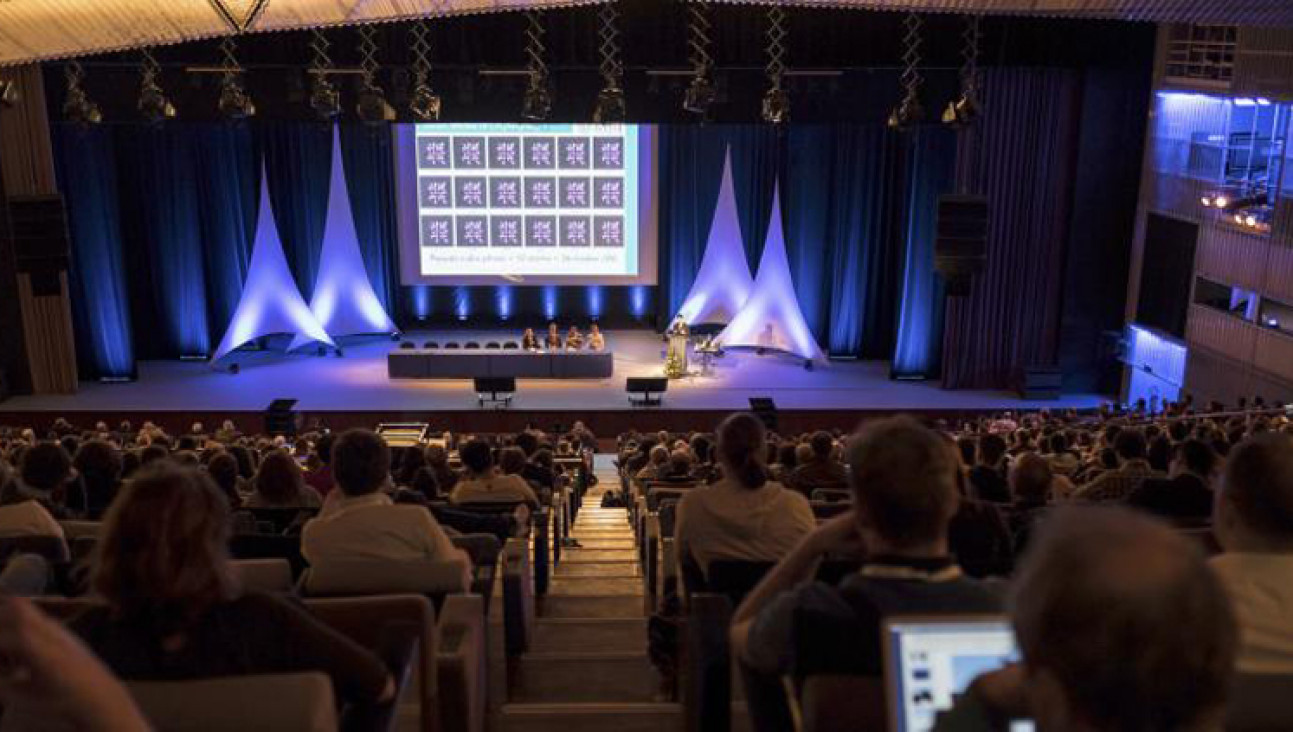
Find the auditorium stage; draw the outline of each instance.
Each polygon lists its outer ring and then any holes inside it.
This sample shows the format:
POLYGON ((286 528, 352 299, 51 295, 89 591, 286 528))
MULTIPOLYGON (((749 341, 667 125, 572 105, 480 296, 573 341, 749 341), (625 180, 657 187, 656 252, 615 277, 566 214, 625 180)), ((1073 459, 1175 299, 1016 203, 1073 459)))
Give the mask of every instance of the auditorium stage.
MULTIPOLYGON (((238 353, 231 357, 242 369, 236 376, 202 362, 140 361, 138 381, 123 383, 84 382, 75 396, 14 397, 0 404, 0 424, 6 413, 45 412, 51 418, 60 414, 109 417, 163 413, 211 418, 227 414, 259 413, 275 398, 298 399, 297 411, 330 419, 332 424, 378 419, 417 418, 420 413, 455 413, 457 429, 481 429, 482 420, 467 417, 480 413, 470 380, 418 381, 388 379, 386 354, 396 346, 389 338, 343 339, 344 358, 275 352, 238 353)), ((934 382, 890 381, 887 362, 832 361, 809 372, 792 356, 740 350, 716 361, 712 374, 671 381, 662 407, 637 408, 613 422, 645 425, 673 424, 664 416, 745 409, 751 396, 771 397, 780 411, 810 414, 838 413, 839 422, 856 422, 855 412, 923 411, 950 414, 1005 409, 1096 407, 1102 399, 1099 395, 1067 395, 1060 401, 1028 402, 1009 392, 941 390, 934 382)), ((614 352, 614 374, 611 378, 574 380, 521 379, 507 419, 491 418, 488 424, 521 422, 534 413, 559 413, 535 419, 573 419, 584 413, 604 416, 593 421, 611 427, 610 413, 630 412, 624 386, 626 376, 662 376, 664 342, 649 331, 614 331, 607 334, 608 348, 614 352)), ((428 339, 497 340, 512 336, 495 331, 411 332, 404 337, 419 343, 428 339)))

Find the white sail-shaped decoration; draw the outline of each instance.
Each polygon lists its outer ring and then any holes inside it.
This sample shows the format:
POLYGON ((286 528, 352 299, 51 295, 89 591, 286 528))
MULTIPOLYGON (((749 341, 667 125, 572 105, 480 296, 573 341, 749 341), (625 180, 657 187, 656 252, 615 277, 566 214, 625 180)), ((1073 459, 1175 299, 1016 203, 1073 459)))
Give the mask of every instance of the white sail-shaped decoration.
POLYGON ((710 323, 725 324, 731 321, 750 297, 753 281, 743 245, 736 205, 730 151, 726 152, 719 195, 701 264, 695 280, 677 315, 690 325, 710 323))
MULTIPOLYGON (((334 124, 328 208, 318 269, 309 308, 330 336, 339 337, 347 335, 392 333, 398 330, 384 309, 371 284, 360 249, 347 188, 338 129, 334 124)), ((309 343, 312 339, 304 334, 298 334, 289 349, 309 343)))
POLYGON ((276 227, 268 191, 267 177, 262 167, 260 204, 252 253, 247 276, 236 311, 212 360, 218 360, 237 348, 258 337, 273 334, 292 334, 335 347, 334 342, 320 324, 302 297, 288 266, 276 227))
POLYGON ((799 306, 788 263, 780 210, 779 190, 775 189, 770 223, 765 245, 751 295, 736 316, 718 336, 717 341, 726 347, 743 346, 766 348, 788 352, 810 361, 824 361, 825 357, 810 330, 799 306))

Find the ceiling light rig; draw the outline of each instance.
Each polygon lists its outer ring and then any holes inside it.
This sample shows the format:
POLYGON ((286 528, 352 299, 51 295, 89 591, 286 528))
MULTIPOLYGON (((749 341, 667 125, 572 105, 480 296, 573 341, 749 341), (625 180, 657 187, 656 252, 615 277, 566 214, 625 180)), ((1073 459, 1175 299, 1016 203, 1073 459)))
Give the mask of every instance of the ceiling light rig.
POLYGON ((527 27, 525 32, 526 38, 527 73, 528 81, 524 96, 521 117, 534 121, 545 121, 550 114, 553 101, 549 83, 549 73, 544 57, 546 48, 543 43, 544 29, 542 10, 526 10, 527 27))
POLYGON ((339 92, 328 77, 332 70, 332 64, 327 52, 330 44, 322 30, 317 28, 312 31, 310 46, 313 54, 309 73, 312 77, 311 92, 309 98, 309 105, 319 117, 325 120, 335 119, 340 113, 341 108, 339 92))
POLYGON ((430 21, 424 20, 413 24, 410 33, 410 46, 413 56, 413 65, 412 70, 414 82, 409 105, 411 112, 422 121, 436 121, 440 118, 442 107, 441 97, 435 92, 431 84, 431 57, 432 51, 430 21))
POLYGON ((359 27, 360 41, 359 48, 361 56, 361 86, 357 108, 357 114, 364 122, 376 124, 393 121, 396 116, 394 108, 385 100, 384 91, 377 83, 377 75, 380 67, 377 56, 379 50, 376 40, 376 28, 370 24, 359 27))
POLYGON ((768 26, 765 38, 766 42, 765 51, 768 58, 766 69, 766 75, 770 85, 762 100, 762 117, 765 122, 779 124, 789 121, 790 109, 789 96, 783 84, 786 69, 785 58, 786 49, 785 42, 788 32, 786 26, 786 17, 784 8, 779 3, 768 7, 768 26))
POLYGON ((695 0, 688 4, 688 53, 693 75, 684 95, 683 107, 686 111, 699 115, 703 121, 708 120, 710 109, 716 100, 717 95, 713 81, 713 65, 710 10, 709 0, 695 0))
POLYGON ((102 120, 102 114, 97 104, 90 100, 84 88, 85 73, 80 63, 75 60, 71 60, 64 66, 64 73, 66 85, 65 99, 63 107, 63 115, 68 121, 82 125, 99 124, 102 120))
POLYGON ((922 19, 917 13, 908 13, 905 19, 904 46, 903 62, 904 68, 901 78, 903 97, 898 106, 891 113, 887 121, 888 126, 892 129, 905 131, 923 121, 924 113, 919 101, 919 93, 923 80, 919 67, 921 60, 921 35, 922 19))
POLYGON ((176 116, 176 109, 160 87, 161 67, 148 48, 142 49, 140 95, 136 107, 148 122, 155 124, 159 124, 176 116))
POLYGON ((942 122, 954 128, 967 128, 981 115, 979 70, 977 64, 981 42, 981 16, 973 15, 968 17, 962 37, 963 41, 962 47, 961 90, 959 98, 949 103, 942 115, 942 122))
POLYGON ((616 0, 610 0, 601 5, 598 10, 600 71, 603 81, 603 86, 598 95, 593 114, 593 121, 600 124, 624 122, 626 116, 626 105, 623 87, 623 71, 618 24, 619 9, 616 0))
POLYGON ((222 70, 221 89, 218 104, 219 111, 225 118, 235 121, 253 117, 256 113, 256 107, 243 86, 242 77, 244 71, 238 63, 236 56, 236 40, 231 36, 225 38, 220 45, 222 56, 222 70))

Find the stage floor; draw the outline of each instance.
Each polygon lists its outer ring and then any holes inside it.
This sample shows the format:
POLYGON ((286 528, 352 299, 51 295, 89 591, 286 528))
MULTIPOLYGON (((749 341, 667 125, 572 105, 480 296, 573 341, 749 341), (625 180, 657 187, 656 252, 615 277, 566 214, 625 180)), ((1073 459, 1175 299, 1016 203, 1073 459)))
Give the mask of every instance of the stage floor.
MULTIPOLYGON (((264 352, 235 354, 242 371, 236 376, 201 362, 141 361, 138 381, 108 384, 84 381, 77 396, 17 396, 0 405, 0 412, 253 412, 262 410, 275 398, 299 399, 297 410, 308 412, 386 412, 478 410, 470 380, 424 381, 391 380, 387 375, 386 354, 396 345, 387 338, 344 339, 344 358, 264 352)), ((716 361, 712 374, 671 381, 662 410, 735 410, 748 408, 749 396, 772 397, 780 410, 917 410, 964 411, 1043 408, 1092 408, 1104 399, 1097 395, 1067 395, 1059 401, 1028 402, 1009 392, 941 390, 934 382, 897 382, 889 379, 886 362, 834 361, 808 372, 794 356, 740 350, 716 361)), ((627 376, 662 376, 664 344, 659 336, 643 331, 607 332, 607 345, 614 353, 614 376, 607 379, 570 380, 520 379, 511 411, 619 411, 629 407, 623 384, 627 376)), ((500 339, 499 331, 455 331, 449 337, 459 340, 500 339)), ((411 340, 446 339, 446 333, 416 332, 406 334, 411 340)))

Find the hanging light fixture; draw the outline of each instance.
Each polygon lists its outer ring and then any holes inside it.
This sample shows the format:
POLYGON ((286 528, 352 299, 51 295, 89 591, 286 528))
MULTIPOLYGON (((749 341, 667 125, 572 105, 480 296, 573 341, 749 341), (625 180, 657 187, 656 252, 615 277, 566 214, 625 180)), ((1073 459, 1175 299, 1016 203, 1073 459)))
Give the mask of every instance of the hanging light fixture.
POLYGON ((435 121, 440 118, 442 103, 441 97, 434 91, 430 81, 431 64, 430 60, 432 49, 430 37, 431 33, 428 19, 413 24, 410 34, 410 45, 413 55, 413 65, 412 70, 414 82, 409 105, 411 112, 420 119, 426 121, 435 121))
POLYGON ((70 60, 64 68, 66 86, 65 99, 63 107, 63 114, 68 121, 83 125, 97 124, 102 121, 102 114, 97 104, 90 100, 84 88, 85 73, 80 63, 75 60, 70 60))
POLYGON ((626 115, 625 95, 622 86, 623 70, 620 58, 620 49, 618 23, 618 5, 616 0, 609 0, 601 5, 598 12, 599 34, 600 72, 603 80, 603 86, 598 95, 593 114, 593 121, 600 124, 624 122, 626 115))
POLYGON ((313 54, 309 72, 312 77, 309 105, 320 118, 330 120, 338 116, 341 110, 340 94, 327 76, 331 71, 331 61, 327 53, 330 44, 322 30, 317 28, 312 31, 310 46, 313 54))
POLYGON ((11 107, 17 105, 21 98, 20 92, 16 82, 6 79, 0 79, 0 106, 11 107))
POLYGON ((217 108, 223 116, 231 120, 240 120, 256 115, 255 105, 243 86, 241 79, 244 70, 239 65, 236 58, 236 41, 231 35, 222 41, 220 47, 222 55, 222 69, 221 90, 217 108))
POLYGON ((979 75, 977 64, 981 40, 981 15, 967 16, 966 26, 963 32, 961 80, 961 92, 959 98, 950 102, 942 115, 942 122, 956 128, 969 127, 981 115, 981 107, 979 99, 979 75))
POLYGON ((919 92, 923 80, 919 68, 921 57, 921 17, 915 13, 908 13, 905 19, 904 48, 903 60, 904 68, 901 78, 903 97, 898 106, 891 113, 887 121, 888 127, 898 130, 906 130, 918 124, 925 115, 919 101, 919 92))
POLYGON ((377 57, 378 47, 376 40, 376 28, 370 24, 359 27, 360 42, 359 48, 361 56, 361 87, 356 111, 361 120, 373 124, 393 121, 396 116, 394 108, 385 99, 383 90, 377 83, 379 64, 377 57))
POLYGON ((526 37, 527 74, 528 80, 524 96, 521 116, 526 119, 537 121, 545 120, 550 115, 553 100, 549 85, 548 71, 544 57, 545 47, 543 41, 545 30, 542 20, 542 10, 527 10, 525 14, 527 22, 526 37))
POLYGON ((161 70, 160 66, 148 48, 142 49, 140 94, 137 104, 138 109, 147 121, 156 124, 161 123, 176 116, 176 109, 161 89, 159 81, 161 70))
POLYGON ((765 51, 768 59, 765 73, 770 85, 762 100, 762 117, 765 122, 777 124, 789 121, 790 109, 789 96, 783 85, 786 67, 785 62, 785 41, 787 34, 785 12, 779 2, 768 8, 768 26, 765 38, 766 42, 765 51))
POLYGON ((683 109, 698 115, 704 120, 708 118, 710 109, 717 97, 712 77, 713 69, 710 11, 709 0, 695 0, 688 4, 688 46, 689 58, 693 71, 693 75, 684 95, 683 109))

